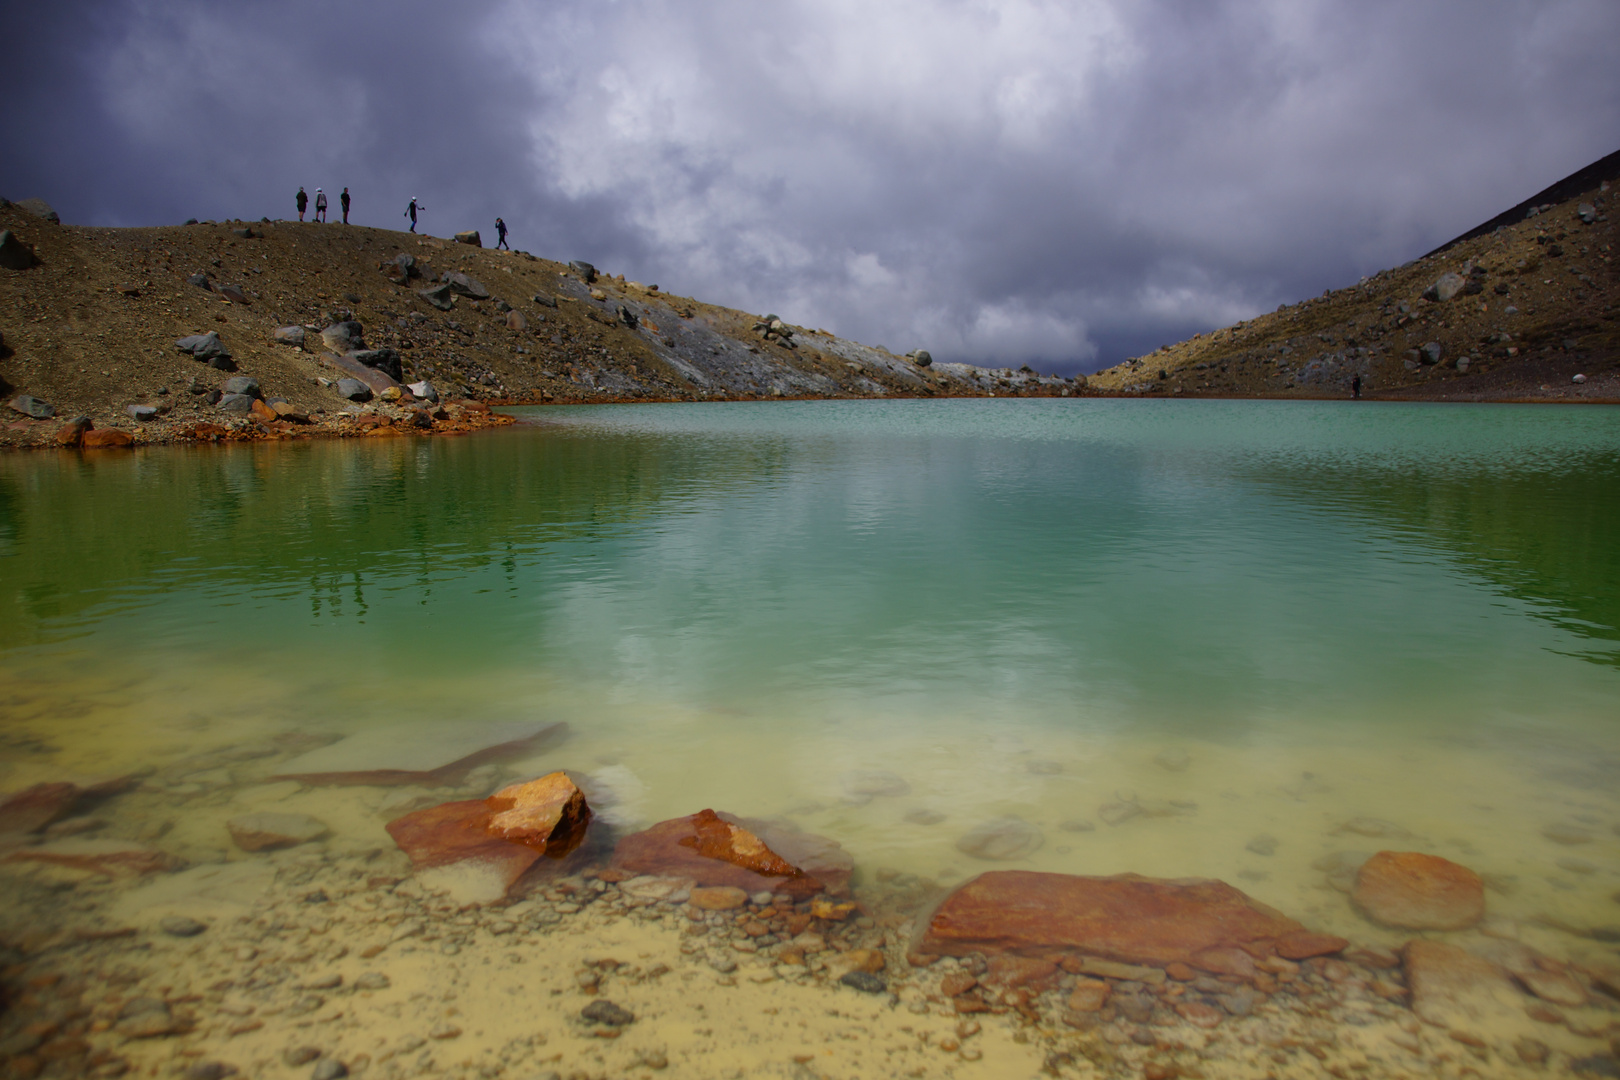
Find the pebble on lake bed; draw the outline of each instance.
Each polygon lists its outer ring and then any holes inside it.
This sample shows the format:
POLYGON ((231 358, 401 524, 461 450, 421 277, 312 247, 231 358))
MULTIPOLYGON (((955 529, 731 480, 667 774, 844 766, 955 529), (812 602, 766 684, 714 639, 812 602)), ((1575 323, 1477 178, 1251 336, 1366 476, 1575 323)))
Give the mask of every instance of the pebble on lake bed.
POLYGON ((1042 846, 1044 836, 1037 827, 1015 815, 1009 815, 985 822, 969 831, 957 841, 956 848, 972 857, 991 860, 1006 860, 1019 858, 1031 854, 1042 846))
POLYGON ((226 826, 234 842, 244 851, 253 852, 279 849, 294 846, 324 837, 329 832, 324 823, 306 814, 263 812, 234 817, 228 820, 226 826))

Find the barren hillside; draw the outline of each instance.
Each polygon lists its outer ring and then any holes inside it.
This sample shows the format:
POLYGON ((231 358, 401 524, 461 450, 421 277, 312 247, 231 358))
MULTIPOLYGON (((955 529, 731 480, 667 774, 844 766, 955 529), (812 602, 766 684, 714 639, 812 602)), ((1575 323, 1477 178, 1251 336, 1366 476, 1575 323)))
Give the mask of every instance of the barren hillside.
POLYGON ((1058 377, 949 364, 928 365, 815 330, 704 303, 585 268, 426 236, 336 224, 231 221, 132 230, 58 225, 19 204, 0 205, 0 222, 26 267, 0 269, 0 396, 11 402, 24 395, 50 407, 50 418, 32 418, 8 408, 0 436, 10 446, 49 443, 69 417, 87 416, 96 429, 126 430, 135 441, 458 427, 493 422, 479 405, 503 403, 1074 393, 1075 384, 1058 377), (265 408, 223 412, 219 401, 232 377, 254 378, 265 408), (211 363, 175 347, 178 340, 214 332, 230 358, 211 363), (342 397, 339 380, 357 375, 373 383, 368 401, 342 397), (386 385, 430 382, 442 406, 386 385), (358 322, 359 340, 323 337, 323 329, 358 322))

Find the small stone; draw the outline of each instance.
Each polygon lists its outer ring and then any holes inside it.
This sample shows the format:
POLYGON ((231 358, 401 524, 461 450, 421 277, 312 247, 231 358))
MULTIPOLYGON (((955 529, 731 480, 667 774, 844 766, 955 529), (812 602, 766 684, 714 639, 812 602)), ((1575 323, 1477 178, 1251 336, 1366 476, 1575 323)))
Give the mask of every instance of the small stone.
POLYGON ((450 285, 446 283, 419 290, 417 295, 432 306, 443 311, 451 311, 454 306, 454 299, 450 285))
POLYGON ((1428 364, 1438 364, 1444 355, 1443 346, 1437 341, 1430 341, 1421 346, 1419 350, 1422 362, 1428 364))
POLYGON ((1580 983, 1567 973, 1535 969, 1522 972, 1515 972, 1515 977, 1535 996, 1551 1003, 1572 1007, 1580 1007, 1587 1004, 1588 996, 1580 983))
POLYGON ((1274 855, 1279 843, 1277 838, 1268 834, 1261 834, 1250 840, 1245 846, 1246 850, 1259 855, 1268 857, 1274 855))
POLYGON ((882 977, 870 972, 858 970, 846 972, 839 980, 840 983, 867 994, 877 994, 885 992, 887 988, 887 983, 882 977))
POLYGON ((946 815, 938 811, 924 808, 911 811, 905 815, 904 820, 909 823, 924 826, 928 826, 940 823, 946 819, 946 815))
POLYGON ((1102 1009, 1111 994, 1110 984, 1101 980, 1083 979, 1078 980, 1067 1001, 1068 1008, 1077 1012, 1096 1012, 1102 1009))
POLYGON ((305 343, 306 332, 304 326, 294 325, 277 328, 273 332, 273 339, 278 343, 301 347, 305 343))
POLYGON ((336 989, 342 985, 342 975, 337 973, 331 973, 311 980, 304 984, 304 989, 315 990, 327 990, 336 989))
POLYGON ((303 814, 263 812, 233 817, 225 824, 237 846, 249 852, 282 849, 318 839, 328 834, 328 828, 317 819, 303 814))
POLYGON ((228 284, 219 286, 216 290, 220 296, 232 303, 245 306, 250 303, 249 299, 240 287, 228 284))
POLYGON ((1567 857, 1556 860, 1556 864, 1559 868, 1571 873, 1584 875, 1594 873, 1597 868, 1595 864, 1585 860, 1567 857))
POLYGON ((446 1022, 441 1022, 433 1027, 428 1033, 428 1037, 437 1040, 445 1040, 459 1037, 462 1033, 462 1029, 454 1024, 446 1022))
POLYGON ((972 857, 990 860, 1006 860, 1024 857, 1039 849, 1045 839, 1037 827, 1014 815, 1009 815, 980 824, 960 838, 956 844, 958 850, 972 857))
POLYGON ((207 362, 217 359, 228 359, 231 354, 221 341, 217 332, 211 331, 205 334, 188 336, 175 341, 175 347, 181 351, 189 353, 197 360, 207 362))
POLYGON ((160 929, 166 934, 176 937, 191 937, 201 934, 207 929, 207 925, 203 923, 185 916, 167 916, 160 921, 160 929))
POLYGON ((696 887, 691 889, 688 902, 691 906, 702 910, 717 911, 733 910, 744 906, 748 903, 749 895, 744 889, 728 886, 696 887))
POLYGON ((629 1011, 608 1000, 598 1000, 592 1002, 582 1010, 581 1015, 585 1020, 595 1023, 615 1027, 625 1026, 633 1022, 635 1018, 629 1011))
POLYGON ((282 1060, 288 1067, 297 1067, 319 1059, 323 1053, 317 1048, 307 1045, 286 1049, 282 1054, 282 1060))
POLYGON ((139 422, 154 420, 159 414, 159 409, 154 406, 143 404, 131 404, 125 408, 126 413, 139 422))
POLYGON ((236 1067, 222 1062, 210 1061, 212 1062, 197 1062, 188 1067, 183 1074, 185 1080, 221 1080, 234 1074, 238 1071, 236 1067))
POLYGON ((1224 1018, 1221 1010, 1202 1002, 1179 1002, 1175 1007, 1175 1012, 1190 1023, 1201 1028, 1213 1028, 1219 1025, 1224 1018))
POLYGON ((322 1058, 315 1066, 311 1075, 311 1080, 339 1080, 349 1075, 349 1070, 343 1063, 334 1058, 322 1058))
POLYGON ((1098 815, 1105 823, 1111 826, 1115 826, 1142 814, 1142 808, 1134 799, 1106 804, 1099 808, 1098 815))
POLYGON ((1097 828, 1093 822, 1083 819, 1069 819, 1059 823, 1058 827, 1061 831, 1077 833, 1092 832, 1097 828))
POLYGON ((375 972, 366 972, 356 978, 354 985, 357 990, 373 991, 391 988, 391 980, 386 974, 375 972))
POLYGON ((187 283, 193 286, 207 290, 211 288, 208 276, 204 273, 198 272, 191 275, 187 278, 187 283))

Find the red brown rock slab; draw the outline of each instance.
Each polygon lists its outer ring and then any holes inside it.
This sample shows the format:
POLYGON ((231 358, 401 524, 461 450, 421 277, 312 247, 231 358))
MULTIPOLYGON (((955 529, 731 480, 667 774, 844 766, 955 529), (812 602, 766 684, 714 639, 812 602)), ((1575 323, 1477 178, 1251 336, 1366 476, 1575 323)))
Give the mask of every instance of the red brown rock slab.
POLYGON ((1326 934, 1303 931, 1284 935, 1276 940, 1276 954, 1290 960, 1301 960, 1340 953, 1348 947, 1349 943, 1346 939, 1326 934))
POLYGON ((448 802, 411 813, 388 823, 386 829, 420 872, 456 866, 471 882, 459 898, 469 902, 484 902, 501 897, 542 856, 539 850, 492 834, 488 828, 494 813, 485 799, 448 802))
POLYGON ((1420 939, 1407 943, 1402 955, 1414 1013, 1424 1022, 1449 1031, 1490 1032, 1504 1029, 1523 1020, 1528 999, 1513 986, 1506 972, 1499 966, 1451 944, 1420 939))
POLYGON ((727 886, 751 892, 767 890, 804 897, 824 890, 839 895, 847 890, 852 860, 835 842, 814 835, 706 809, 696 814, 666 821, 620 839, 612 859, 615 866, 644 874, 692 879, 698 886, 727 886))
POLYGON ((1177 962, 1217 974, 1253 974, 1253 958, 1272 954, 1277 939, 1304 931, 1303 926, 1220 881, 1198 879, 1160 880, 1132 874, 1093 877, 1022 871, 997 871, 979 875, 947 896, 924 925, 912 947, 914 952, 959 955, 974 952, 1050 957, 1077 954, 1158 968, 1177 962))
POLYGON ((227 830, 238 847, 250 852, 282 849, 321 838, 327 834, 328 828, 317 819, 304 814, 268 812, 260 812, 231 818, 226 823, 227 830))
POLYGON ((126 775, 88 784, 61 781, 38 784, 0 800, 0 835, 34 833, 94 802, 129 789, 140 781, 137 775, 126 775))
POLYGON ((184 865, 183 861, 165 852, 136 844, 113 840, 95 840, 76 838, 13 851, 5 857, 5 861, 38 861, 111 877, 133 877, 155 872, 178 869, 184 865))
POLYGON ((1386 926, 1418 930, 1457 930, 1475 925, 1485 914, 1484 884, 1477 873, 1441 857, 1415 852, 1379 851, 1360 866, 1351 900, 1369 919, 1386 926))
POLYGON ((473 768, 499 760, 533 754, 556 744, 566 737, 569 727, 564 721, 546 725, 515 738, 482 748, 444 764, 427 769, 381 768, 351 769, 323 769, 318 766, 324 757, 338 760, 352 755, 352 751, 346 754, 346 744, 359 737, 351 737, 315 751, 289 764, 290 771, 273 776, 271 780, 294 780, 314 786, 344 785, 397 786, 405 785, 444 786, 456 784, 473 768))

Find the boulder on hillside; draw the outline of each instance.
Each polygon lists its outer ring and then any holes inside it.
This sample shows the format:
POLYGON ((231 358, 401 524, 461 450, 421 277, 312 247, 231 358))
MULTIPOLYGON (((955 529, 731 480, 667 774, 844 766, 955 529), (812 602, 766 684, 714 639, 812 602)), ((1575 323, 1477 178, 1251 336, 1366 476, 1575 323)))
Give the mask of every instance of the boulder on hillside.
POLYGON ((0 267, 12 270, 23 270, 32 267, 36 260, 33 249, 19 240, 11 230, 0 230, 0 267))
POLYGON ((476 230, 454 233, 455 242, 482 248, 480 233, 476 230))
POLYGON ((58 445, 65 447, 75 447, 81 445, 84 434, 93 428, 93 424, 89 417, 81 415, 71 419, 61 426, 56 433, 55 440, 58 445))
POLYGON ((392 281, 399 284, 406 284, 410 279, 422 276, 422 272, 414 256, 408 253, 400 253, 392 260, 383 265, 383 273, 392 281))
POLYGON ((580 260, 574 260, 569 263, 569 267, 587 284, 594 283, 597 277, 596 268, 590 263, 580 260))
POLYGON ((918 349, 908 355, 915 365, 922 368, 927 368, 931 366, 932 360, 931 354, 926 350, 918 349))
POLYGON ((389 347, 369 350, 356 350, 350 353, 351 358, 368 367, 386 373, 396 383, 403 379, 402 362, 399 353, 389 347))
POLYGON ((252 395, 239 393, 230 393, 222 395, 217 403, 217 408, 223 412, 239 414, 246 414, 251 412, 256 399, 252 395))
POLYGON ((1454 272, 1447 272, 1435 281, 1423 294, 1424 298, 1432 301, 1439 302, 1449 301, 1463 291, 1467 283, 1462 276, 1454 272))
POLYGON ((49 419, 55 416, 55 407, 30 395, 23 394, 16 397, 8 403, 8 407, 14 411, 34 419, 49 419))
POLYGON ((60 224, 60 218, 57 212, 47 203, 43 200, 38 198, 31 198, 17 201, 15 205, 34 215, 54 224, 60 224))
POLYGON ((451 287, 447 282, 432 287, 418 291, 418 295, 433 307, 443 311, 451 311, 455 305, 451 287))
POLYGON ((358 321, 346 320, 334 323, 321 331, 323 342, 327 348, 338 353, 345 353, 364 348, 362 325, 358 321))
POLYGON ((1427 364, 1438 364, 1444 355, 1443 347, 1439 341, 1429 341, 1418 349, 1420 363, 1427 364))
POLYGON ((441 282, 449 284, 452 290, 458 294, 477 300, 488 299, 491 294, 481 283, 462 272, 454 271, 446 271, 440 277, 441 282))
POLYGON ((527 321, 521 311, 514 309, 506 313, 506 325, 508 329, 519 331, 525 331, 528 327, 527 321))
POLYGON ((187 283, 205 290, 211 290, 212 287, 208 275, 202 272, 197 272, 187 278, 187 283))
POLYGON ((228 284, 219 286, 216 291, 224 298, 232 303, 246 306, 251 302, 240 287, 228 284))
POLYGON ((247 376, 237 376, 225 381, 221 388, 225 394, 243 394, 257 398, 262 396, 260 383, 255 377, 247 376))
POLYGON ((175 347, 181 351, 189 353, 197 360, 207 362, 217 358, 228 359, 231 355, 228 349, 223 344, 217 332, 211 331, 205 334, 189 336, 175 341, 175 347))
POLYGON ((430 381, 422 380, 408 385, 406 389, 417 399, 431 402, 437 402, 439 396, 436 389, 430 381))
POLYGON ((347 377, 338 380, 335 387, 337 392, 340 396, 352 401, 361 402, 368 401, 372 396, 372 391, 366 384, 357 379, 347 377))
POLYGON ((126 407, 126 413, 138 422, 155 420, 161 412, 156 406, 145 404, 131 404, 126 407))
POLYGON ((273 332, 273 338, 276 342, 301 347, 305 342, 306 331, 303 326, 294 325, 277 328, 273 332))
POLYGON ((82 434, 80 444, 84 449, 113 448, 125 448, 133 446, 134 440, 129 432, 114 428, 85 430, 82 434))

